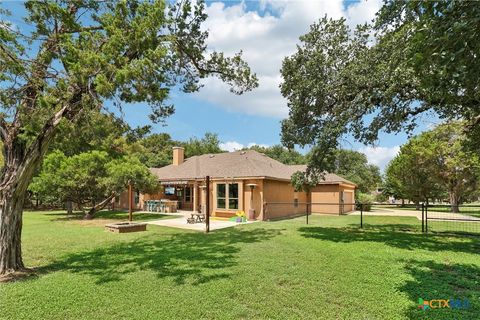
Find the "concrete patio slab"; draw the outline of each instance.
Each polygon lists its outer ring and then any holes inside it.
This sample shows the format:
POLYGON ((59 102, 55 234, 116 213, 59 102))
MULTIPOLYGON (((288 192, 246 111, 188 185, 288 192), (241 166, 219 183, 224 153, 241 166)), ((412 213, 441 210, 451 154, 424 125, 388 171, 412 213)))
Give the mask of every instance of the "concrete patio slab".
MULTIPOLYGON (((158 220, 146 221, 147 224, 163 226, 177 228, 200 231, 204 232, 206 227, 205 223, 188 224, 185 216, 182 215, 178 218, 166 219, 162 220, 158 220)), ((242 223, 232 222, 233 221, 218 220, 210 218, 210 231, 215 230, 232 227, 240 225, 253 223, 259 221, 250 221, 242 223)))

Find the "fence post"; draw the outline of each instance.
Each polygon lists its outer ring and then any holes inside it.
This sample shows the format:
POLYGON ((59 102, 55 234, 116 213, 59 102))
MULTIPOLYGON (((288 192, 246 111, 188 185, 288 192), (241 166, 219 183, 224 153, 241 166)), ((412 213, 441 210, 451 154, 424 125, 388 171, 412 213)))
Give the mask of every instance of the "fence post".
POLYGON ((425 231, 425 223, 424 219, 425 219, 424 215, 425 211, 425 206, 423 202, 422 205, 422 233, 426 232, 425 231))
POLYGON ((425 207, 425 233, 428 233, 428 203, 425 207))
POLYGON ((361 223, 360 227, 363 228, 363 203, 360 204, 361 218, 361 223))
POLYGON ((309 205, 307 202, 306 207, 306 223, 308 226, 309 222, 309 205))

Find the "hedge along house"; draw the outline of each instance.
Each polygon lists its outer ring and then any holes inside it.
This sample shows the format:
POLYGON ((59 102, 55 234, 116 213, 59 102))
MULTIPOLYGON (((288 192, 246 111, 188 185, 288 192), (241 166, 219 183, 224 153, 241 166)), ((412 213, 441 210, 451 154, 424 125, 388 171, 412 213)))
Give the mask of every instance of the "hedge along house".
MULTIPOLYGON (((252 150, 221 153, 217 154, 207 154, 184 159, 184 149, 179 147, 173 147, 173 164, 160 168, 151 168, 152 173, 158 177, 162 187, 158 194, 136 194, 134 203, 137 209, 141 209, 143 201, 164 199, 177 200, 181 211, 205 212, 206 196, 210 197, 210 215, 214 217, 232 217, 240 210, 257 219, 264 220, 285 217, 305 212, 305 205, 293 205, 311 202, 311 213, 341 214, 354 210, 354 200, 355 184, 334 174, 326 174, 325 179, 308 192, 295 192, 291 182, 291 177, 294 172, 306 170, 306 166, 293 165, 285 165, 265 155, 252 150), (205 181, 205 176, 210 176, 210 191, 207 196, 205 181)), ((128 202, 126 194, 122 194, 119 205, 125 208, 128 202)))

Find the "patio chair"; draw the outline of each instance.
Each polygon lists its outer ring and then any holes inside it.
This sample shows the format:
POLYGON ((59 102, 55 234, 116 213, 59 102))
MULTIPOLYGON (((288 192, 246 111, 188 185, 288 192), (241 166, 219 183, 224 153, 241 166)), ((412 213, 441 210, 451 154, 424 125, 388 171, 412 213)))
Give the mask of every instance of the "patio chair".
POLYGON ((197 220, 193 217, 187 217, 187 224, 194 224, 196 221, 197 220))
POLYGON ((197 214, 197 218, 196 222, 201 223, 205 222, 205 214, 197 214))

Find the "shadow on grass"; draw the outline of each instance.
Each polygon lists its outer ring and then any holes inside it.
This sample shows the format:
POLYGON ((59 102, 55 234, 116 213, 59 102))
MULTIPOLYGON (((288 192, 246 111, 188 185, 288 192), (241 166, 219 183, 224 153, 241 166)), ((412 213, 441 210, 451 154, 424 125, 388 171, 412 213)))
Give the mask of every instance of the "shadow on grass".
POLYGON ((303 237, 310 238, 341 243, 346 243, 362 241, 383 243, 390 246, 403 249, 412 250, 449 251, 471 253, 476 253, 480 252, 480 238, 457 235, 445 235, 423 234, 417 230, 417 227, 407 224, 391 224, 382 226, 374 225, 364 225, 363 229, 356 227, 337 228, 327 227, 302 227, 298 229, 303 237))
POLYGON ((183 233, 175 234, 166 239, 158 240, 152 239, 152 236, 96 249, 91 251, 68 254, 52 264, 41 268, 40 273, 45 273, 57 271, 64 271, 91 276, 95 278, 97 284, 121 280, 126 276, 142 270, 154 272, 157 277, 164 278, 170 278, 178 285, 187 283, 196 285, 215 280, 228 278, 232 275, 227 270, 237 264, 236 255, 245 244, 268 240, 280 234, 281 230, 256 229, 250 230, 230 229, 217 231, 209 234, 199 233, 183 233))
POLYGON ((412 279, 403 284, 399 289, 407 294, 416 305, 406 311, 406 316, 411 319, 477 319, 480 312, 480 269, 478 266, 466 264, 444 264, 433 261, 424 261, 408 260, 404 262, 407 273, 411 275, 412 279), (463 308, 447 308, 424 310, 418 309, 418 301, 420 297, 425 300, 444 299, 459 299, 463 301, 468 300, 467 306, 463 308))
MULTIPOLYGON (((100 211, 96 213, 93 220, 97 219, 110 220, 128 220, 128 212, 124 211, 116 210, 111 211, 104 210, 106 211, 100 211)), ((170 215, 166 215, 155 213, 135 213, 134 211, 133 216, 134 221, 158 220, 165 219, 177 218, 179 216, 170 215)), ((52 221, 64 221, 79 220, 83 220, 84 213, 78 212, 68 215, 64 212, 53 212, 46 215, 55 217, 52 221)))

